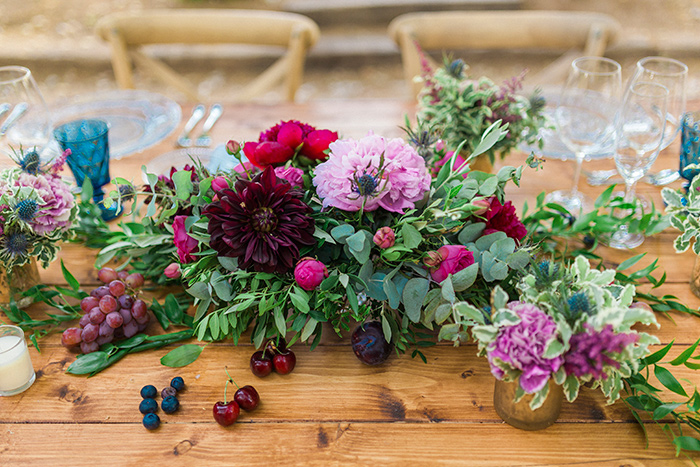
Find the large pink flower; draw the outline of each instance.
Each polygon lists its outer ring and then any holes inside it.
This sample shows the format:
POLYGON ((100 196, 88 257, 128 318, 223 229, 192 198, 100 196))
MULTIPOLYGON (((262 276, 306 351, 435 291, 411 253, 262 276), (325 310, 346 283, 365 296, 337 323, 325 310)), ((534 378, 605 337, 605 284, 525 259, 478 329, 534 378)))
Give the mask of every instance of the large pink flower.
POLYGON ((437 250, 438 262, 436 264, 435 269, 431 270, 431 277, 437 282, 443 282, 449 275, 460 271, 475 263, 474 257, 472 252, 462 245, 446 245, 441 247, 437 250))
POLYGON ((196 251, 198 247, 198 241, 190 236, 189 236, 185 227, 185 221, 188 216, 175 216, 173 224, 174 238, 174 242, 177 248, 177 252, 181 262, 186 263, 194 262, 197 258, 191 254, 196 251))
POLYGON ((14 183, 18 186, 25 186, 33 188, 40 198, 40 212, 29 223, 35 232, 39 235, 46 235, 58 230, 67 230, 72 224, 71 213, 75 206, 75 199, 68 186, 59 176, 51 174, 41 175, 43 174, 34 175, 23 172, 14 183))
POLYGON ((429 189, 431 178, 424 161, 411 146, 400 139, 386 139, 371 133, 360 140, 349 139, 336 141, 329 146, 330 152, 328 160, 315 167, 313 183, 317 188, 317 193, 323 200, 324 207, 332 206, 345 211, 357 211, 362 208, 366 211, 373 211, 380 207, 393 212, 402 212, 406 209, 412 209, 417 201, 422 200, 425 192, 429 189))

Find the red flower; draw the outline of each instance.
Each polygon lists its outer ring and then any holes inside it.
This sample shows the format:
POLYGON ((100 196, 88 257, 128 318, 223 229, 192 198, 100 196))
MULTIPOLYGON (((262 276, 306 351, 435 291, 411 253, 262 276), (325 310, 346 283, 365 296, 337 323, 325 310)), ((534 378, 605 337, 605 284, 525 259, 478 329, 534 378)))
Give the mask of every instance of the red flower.
POLYGON ((475 263, 474 257, 472 252, 462 245, 446 245, 441 247, 437 251, 439 262, 431 271, 432 278, 437 282, 443 282, 449 275, 460 271, 475 263))
POLYGON ((198 241, 188 235, 185 225, 186 216, 176 216, 173 223, 174 239, 174 243, 177 248, 177 252, 181 262, 186 263, 194 262, 197 258, 191 254, 198 249, 198 241))
POLYGON ((507 236, 519 241, 523 239, 527 233, 526 228, 519 219, 516 213, 515 208, 509 200, 503 206, 497 198, 492 196, 489 209, 485 214, 486 224, 483 235, 486 235, 500 231, 506 233, 507 236))
POLYGON ((338 133, 328 130, 317 130, 310 132, 304 140, 303 146, 301 150, 301 154, 315 160, 325 160, 327 157, 327 151, 330 144, 338 139, 338 133))

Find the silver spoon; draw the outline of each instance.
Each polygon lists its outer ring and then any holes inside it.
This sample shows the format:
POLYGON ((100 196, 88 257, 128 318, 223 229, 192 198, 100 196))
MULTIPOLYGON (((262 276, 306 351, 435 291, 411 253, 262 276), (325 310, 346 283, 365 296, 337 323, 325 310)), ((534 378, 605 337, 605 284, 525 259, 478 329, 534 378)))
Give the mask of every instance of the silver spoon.
POLYGON ((198 104, 194 109, 189 119, 186 123, 182 134, 177 141, 177 145, 181 147, 188 147, 192 145, 192 141, 190 135, 192 131, 197 124, 203 117, 205 113, 206 109, 203 104, 198 104))
POLYGON ((202 133, 196 140, 194 145, 198 147, 207 147, 211 145, 211 138, 209 133, 223 112, 223 107, 219 104, 215 104, 211 106, 209 114, 203 125, 202 133))

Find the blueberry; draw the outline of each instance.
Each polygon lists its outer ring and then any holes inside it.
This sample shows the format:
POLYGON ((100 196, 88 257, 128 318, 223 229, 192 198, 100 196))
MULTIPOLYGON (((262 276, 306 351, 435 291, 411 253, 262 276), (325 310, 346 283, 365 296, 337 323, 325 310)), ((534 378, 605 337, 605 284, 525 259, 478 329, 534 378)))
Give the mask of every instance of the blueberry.
POLYGON ((168 396, 162 401, 161 406, 162 410, 166 413, 169 414, 173 413, 177 411, 179 407, 179 403, 178 399, 174 396, 168 396))
POLYGON ((144 398, 139 405, 139 409, 142 414, 155 413, 158 409, 158 405, 154 398, 144 398))
POLYGON ((157 389, 152 385, 147 385, 142 388, 140 393, 142 398, 147 399, 145 398, 150 398, 152 399, 156 397, 157 393, 157 389))
POLYGON ((159 416, 153 413, 149 413, 144 416, 143 421, 143 426, 149 430, 154 430, 158 428, 160 424, 160 421, 159 416))
POLYGON ((174 396, 178 393, 177 392, 172 386, 168 386, 161 391, 161 395, 162 399, 164 399, 169 396, 174 396))
POLYGON ((184 382, 183 378, 179 376, 176 376, 178 377, 173 378, 170 384, 175 390, 179 392, 179 391, 183 390, 185 385, 184 382))

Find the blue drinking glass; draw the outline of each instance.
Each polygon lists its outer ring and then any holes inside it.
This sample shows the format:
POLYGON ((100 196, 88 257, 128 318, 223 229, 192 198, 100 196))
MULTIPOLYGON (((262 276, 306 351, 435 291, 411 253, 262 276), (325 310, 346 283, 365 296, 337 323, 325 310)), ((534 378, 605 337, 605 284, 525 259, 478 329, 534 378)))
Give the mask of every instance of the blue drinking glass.
POLYGON ((689 182, 700 173, 700 168, 687 168, 692 164, 700 164, 700 112, 688 112, 683 115, 681 126, 680 175, 689 182))
POLYGON ((116 205, 106 209, 103 204, 104 194, 102 187, 110 182, 109 167, 109 155, 108 126, 105 121, 93 119, 80 119, 63 124, 54 130, 54 136, 64 151, 68 149, 72 152, 67 158, 68 165, 73 173, 77 183, 81 188, 86 178, 90 180, 93 187, 93 201, 101 208, 101 215, 104 220, 111 220, 121 215, 121 210, 117 210, 116 205))

